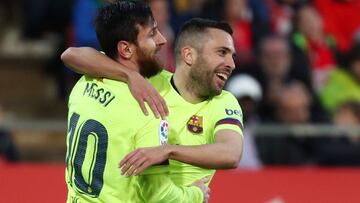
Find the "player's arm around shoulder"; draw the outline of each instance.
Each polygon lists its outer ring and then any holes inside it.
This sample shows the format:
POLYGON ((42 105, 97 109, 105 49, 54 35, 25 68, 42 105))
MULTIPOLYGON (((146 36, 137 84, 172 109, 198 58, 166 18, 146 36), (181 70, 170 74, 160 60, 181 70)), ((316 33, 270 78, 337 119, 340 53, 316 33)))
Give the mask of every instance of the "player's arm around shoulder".
POLYGON ((137 72, 126 67, 111 59, 105 55, 94 49, 89 47, 70 47, 61 54, 61 59, 67 67, 78 73, 101 78, 108 78, 125 82, 127 83, 132 94, 139 104, 145 116, 149 114, 147 109, 144 103, 148 103, 155 116, 165 118, 169 113, 165 100, 161 97, 154 87, 143 77, 137 72))

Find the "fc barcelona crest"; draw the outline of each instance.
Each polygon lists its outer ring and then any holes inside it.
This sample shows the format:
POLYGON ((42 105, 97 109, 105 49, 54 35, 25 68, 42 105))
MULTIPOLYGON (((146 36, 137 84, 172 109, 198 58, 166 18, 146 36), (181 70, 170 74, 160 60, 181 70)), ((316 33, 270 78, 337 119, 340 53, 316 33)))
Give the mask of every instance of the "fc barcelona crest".
POLYGON ((194 133, 199 134, 203 132, 203 118, 202 116, 198 116, 194 115, 188 120, 187 125, 187 127, 190 132, 194 133))

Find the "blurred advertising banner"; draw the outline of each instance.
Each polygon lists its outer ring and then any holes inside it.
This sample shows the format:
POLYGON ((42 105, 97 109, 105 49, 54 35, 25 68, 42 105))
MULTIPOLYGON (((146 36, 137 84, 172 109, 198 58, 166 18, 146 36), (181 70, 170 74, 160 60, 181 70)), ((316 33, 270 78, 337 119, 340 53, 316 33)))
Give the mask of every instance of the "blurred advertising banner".
POLYGON ((360 194, 358 189, 360 188, 360 169, 352 168, 268 168, 256 171, 218 171, 211 185, 211 199, 210 203, 219 203, 223 202, 230 203, 236 203, 240 202, 251 203, 355 203, 360 202, 360 194))
MULTIPOLYGON (((226 171, 218 171, 211 184, 211 194, 210 203, 237 203, 241 202, 248 203, 356 203, 360 202, 359 187, 360 189, 360 169, 352 168, 267 168, 255 171, 236 170, 226 171)), ((57 164, 6 164, 0 163, 0 192, 1 198, 0 202, 28 203, 41 202, 64 203, 66 198, 65 171, 65 166, 57 164)))

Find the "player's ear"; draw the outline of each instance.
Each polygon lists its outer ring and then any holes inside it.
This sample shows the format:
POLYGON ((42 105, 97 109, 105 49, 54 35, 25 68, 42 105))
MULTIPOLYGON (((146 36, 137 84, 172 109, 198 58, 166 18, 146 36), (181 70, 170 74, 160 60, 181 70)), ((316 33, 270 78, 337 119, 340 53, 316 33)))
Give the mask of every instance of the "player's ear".
POLYGON ((119 41, 117 44, 117 50, 120 56, 124 58, 129 59, 132 57, 133 53, 133 52, 132 48, 131 43, 130 43, 126 41, 119 41))
POLYGON ((192 48, 188 46, 181 48, 181 53, 183 60, 186 64, 190 66, 194 63, 197 56, 197 54, 195 50, 195 49, 192 48))

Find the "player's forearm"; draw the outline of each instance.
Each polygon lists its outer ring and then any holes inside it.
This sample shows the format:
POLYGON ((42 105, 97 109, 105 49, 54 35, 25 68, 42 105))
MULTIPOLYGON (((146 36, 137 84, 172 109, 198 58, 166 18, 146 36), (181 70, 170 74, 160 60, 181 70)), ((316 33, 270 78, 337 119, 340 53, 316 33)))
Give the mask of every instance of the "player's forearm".
POLYGON ((101 77, 108 78, 125 82, 127 82, 130 74, 135 71, 133 71, 124 67, 120 64, 112 60, 107 56, 92 48, 88 47, 82 47, 78 48, 74 47, 70 47, 62 53, 61 58, 65 65, 77 73, 89 75, 96 77, 101 77))
POLYGON ((175 160, 193 165, 200 167, 212 169, 231 169, 237 167, 241 157, 242 151, 242 146, 238 144, 214 143, 216 144, 211 144, 195 146, 168 145, 169 158, 175 160))
POLYGON ((152 203, 202 203, 204 196, 201 190, 194 186, 187 187, 183 186, 177 186, 173 183, 168 175, 164 174, 153 174, 149 175, 139 175, 139 183, 141 187, 141 191, 142 195, 145 200, 145 202, 152 203))

